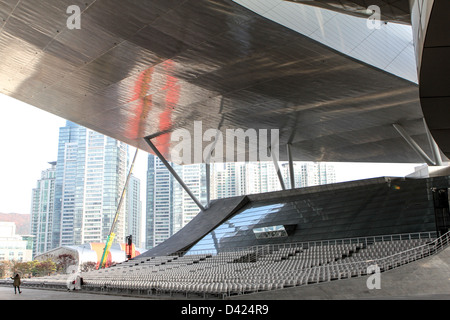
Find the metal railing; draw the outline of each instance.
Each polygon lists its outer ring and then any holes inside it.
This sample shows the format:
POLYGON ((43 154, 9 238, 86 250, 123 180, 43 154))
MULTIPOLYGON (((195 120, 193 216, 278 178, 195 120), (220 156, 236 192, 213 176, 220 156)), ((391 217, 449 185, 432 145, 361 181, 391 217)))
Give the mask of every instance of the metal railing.
MULTIPOLYGON (((383 272, 397 268, 408 263, 434 255, 444 250, 450 243, 450 231, 443 235, 424 244, 396 253, 384 257, 371 259, 361 260, 353 262, 345 262, 345 259, 340 263, 317 266, 302 270, 289 270, 278 272, 279 276, 287 278, 294 273, 304 271, 308 273, 308 275, 323 275, 323 277, 312 277, 313 280, 308 280, 303 284, 309 284, 354 277, 365 276, 372 273, 368 269, 374 266, 379 268, 380 272, 383 272), (329 272, 330 266, 340 273, 334 278, 329 274, 326 273, 329 272)), ((409 240, 402 237, 403 238, 393 238, 392 241, 399 240, 409 240)))
POLYGON ((189 292, 204 293, 218 293, 222 295, 243 294, 260 290, 270 290, 279 289, 289 286, 298 286, 368 275, 368 267, 375 265, 383 272, 393 269, 416 260, 424 258, 438 253, 447 247, 450 242, 450 232, 436 238, 436 232, 402 234, 367 237, 270 245, 246 247, 224 253, 223 257, 219 254, 214 254, 210 251, 189 252, 189 255, 181 256, 165 256, 175 260, 197 260, 201 263, 211 258, 217 263, 225 262, 227 267, 236 266, 241 262, 246 262, 244 257, 249 257, 249 262, 255 262, 253 254, 260 254, 261 257, 284 248, 303 248, 308 249, 313 247, 348 244, 361 244, 363 249, 358 252, 369 252, 374 244, 386 242, 387 248, 397 240, 425 239, 427 243, 377 259, 362 259, 352 262, 345 262, 350 260, 346 258, 322 265, 303 268, 272 269, 272 265, 281 265, 276 263, 270 265, 260 266, 256 264, 244 264, 241 270, 246 272, 221 273, 223 269, 214 270, 221 277, 205 278, 189 269, 184 273, 179 273, 164 277, 165 270, 161 270, 160 276, 148 269, 144 272, 148 275, 143 278, 140 272, 130 272, 135 268, 133 263, 133 268, 120 270, 120 274, 112 272, 111 277, 104 274, 99 279, 92 279, 88 284, 89 288, 100 288, 104 290, 140 290, 148 294, 153 291, 162 293, 183 292, 186 296, 189 292), (239 259, 230 261, 229 253, 234 254, 231 259, 239 259), (213 289, 215 285, 220 285, 221 289, 213 289), (126 277, 122 276, 122 272, 126 272, 126 277))
POLYGON ((445 249, 448 245, 450 240, 450 231, 428 243, 388 256, 381 258, 373 260, 383 270, 388 270, 397 266, 404 264, 426 257, 436 254, 440 252, 445 249))
POLYGON ((426 239, 435 239, 437 235, 435 231, 423 232, 399 234, 382 235, 363 237, 358 237, 337 239, 310 241, 285 243, 271 244, 260 245, 232 248, 224 248, 219 252, 210 250, 212 249, 198 250, 180 251, 174 254, 174 256, 182 257, 183 256, 196 256, 194 255, 203 256, 218 256, 233 253, 237 254, 242 253, 243 255, 251 253, 269 253, 277 251, 281 249, 293 249, 297 248, 302 249, 308 249, 312 247, 321 246, 352 244, 361 244, 366 247, 377 242, 383 242, 399 240, 426 239))

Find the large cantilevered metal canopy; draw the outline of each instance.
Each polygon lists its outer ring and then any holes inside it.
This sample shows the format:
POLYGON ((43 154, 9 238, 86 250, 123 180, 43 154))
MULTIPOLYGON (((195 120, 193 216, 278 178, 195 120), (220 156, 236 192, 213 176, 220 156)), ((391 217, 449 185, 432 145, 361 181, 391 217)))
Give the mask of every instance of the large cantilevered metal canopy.
POLYGON ((376 6, 379 8, 380 20, 405 24, 411 24, 411 9, 410 0, 373 0, 369 1, 365 0, 285 0, 289 1, 323 8, 354 16, 366 18, 373 13, 367 10, 371 6, 376 6))
MULTIPOLYGON (((418 85, 356 60, 260 16, 230 0, 211 1, 201 0, 174 1, 160 0, 61 1, 57 0, 9 0, 0 2, 0 92, 144 150, 152 152, 144 138, 149 138, 168 161, 177 142, 170 139, 175 130, 185 129, 194 136, 196 124, 201 123, 201 134, 211 128, 226 134, 226 129, 279 129, 280 149, 279 160, 395 162, 424 162, 424 158, 410 146, 411 140, 427 154, 433 154, 420 106, 418 85), (67 25, 69 4, 81 8, 80 29, 70 29, 67 25), (288 144, 291 155, 286 153, 288 144), (398 127, 406 136, 399 134, 398 127)), ((235 149, 236 156, 253 149, 244 147, 235 149)), ((204 150, 212 141, 200 141, 204 150)))

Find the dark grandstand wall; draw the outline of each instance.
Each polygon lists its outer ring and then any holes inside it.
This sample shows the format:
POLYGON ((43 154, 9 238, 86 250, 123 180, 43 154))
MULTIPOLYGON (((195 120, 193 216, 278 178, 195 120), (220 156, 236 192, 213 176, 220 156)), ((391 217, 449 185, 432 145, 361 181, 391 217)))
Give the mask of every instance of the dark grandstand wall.
POLYGON ((249 207, 284 202, 283 208, 275 215, 269 215, 251 227, 221 241, 221 247, 238 246, 247 246, 272 243, 297 242, 358 237, 429 231, 436 231, 432 187, 447 188, 449 184, 449 177, 440 177, 425 179, 382 178, 301 189, 269 194, 264 194, 249 196, 250 202, 241 212, 249 207), (284 225, 290 227, 288 237, 276 238, 256 239, 252 229, 272 225, 284 225))
POLYGON ((290 190, 223 199, 213 201, 210 208, 204 212, 200 212, 193 220, 176 234, 160 245, 146 252, 144 256, 166 255, 181 251, 189 250, 193 253, 198 250, 217 251, 258 245, 300 242, 419 232, 436 231, 434 207, 432 188, 449 188, 449 176, 424 179, 380 178, 363 180, 290 190), (284 225, 289 236, 272 238, 256 238, 254 228, 268 227, 277 225, 284 225))

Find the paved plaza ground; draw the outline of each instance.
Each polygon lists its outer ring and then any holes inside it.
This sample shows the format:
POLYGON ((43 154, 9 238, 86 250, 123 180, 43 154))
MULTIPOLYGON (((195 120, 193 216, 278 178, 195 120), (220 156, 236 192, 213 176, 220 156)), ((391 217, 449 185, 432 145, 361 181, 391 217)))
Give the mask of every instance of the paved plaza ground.
POLYGON ((34 289, 25 287, 21 288, 22 292, 21 294, 14 294, 14 290, 12 286, 10 287, 4 286, 0 286, 0 300, 150 300, 147 298, 139 297, 135 297, 112 295, 100 294, 81 292, 65 291, 42 289, 34 289))

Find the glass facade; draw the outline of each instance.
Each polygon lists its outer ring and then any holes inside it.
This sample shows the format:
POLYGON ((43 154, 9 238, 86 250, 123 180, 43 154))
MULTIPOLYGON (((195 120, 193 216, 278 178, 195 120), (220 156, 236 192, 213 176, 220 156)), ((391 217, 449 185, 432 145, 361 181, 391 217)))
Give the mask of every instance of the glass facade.
MULTIPOLYGON (((56 169, 55 204, 52 247, 76 245, 92 242, 104 242, 108 236, 126 178, 127 170, 126 166, 128 150, 126 144, 93 131, 68 121, 65 127, 60 128, 58 159, 56 169)), ((125 225, 124 221, 125 207, 124 205, 115 230, 117 242, 124 241, 125 233, 125 225)))
MULTIPOLYGON (((175 182, 174 187, 174 224, 173 233, 175 233, 188 223, 199 213, 200 209, 185 191, 178 182, 175 182)), ((206 179, 206 170, 204 164, 195 164, 191 165, 175 166, 178 173, 184 182, 199 201, 203 204, 207 204, 206 179)))
POLYGON ((140 180, 132 174, 127 188, 127 207, 126 235, 132 235, 133 243, 137 246, 141 247, 141 230, 140 232, 141 225, 142 205, 140 195, 140 180))
MULTIPOLYGON (((199 208, 167 169, 163 163, 155 155, 149 155, 148 160, 147 183, 147 192, 146 243, 145 245, 147 249, 152 248, 163 242, 177 232, 190 221, 199 213, 199 208)), ((201 203, 206 204, 206 179, 205 166, 202 164, 186 165, 181 166, 179 165, 171 164, 181 178, 191 191, 201 203)))
POLYGON ((31 225, 31 230, 33 245, 33 256, 42 253, 51 249, 52 239, 52 220, 54 212, 54 200, 56 162, 50 162, 52 167, 41 172, 41 179, 37 181, 37 185, 32 191, 31 225))
POLYGON ((282 203, 277 203, 273 204, 268 204, 250 205, 219 226, 192 247, 190 251, 206 251, 216 253, 226 248, 241 247, 242 236, 249 236, 257 239, 256 234, 263 230, 267 227, 256 227, 263 221, 269 221, 278 220, 278 216, 282 211, 284 204, 282 203))
POLYGON ((148 159, 147 186, 147 206, 146 210, 147 214, 146 219, 146 248, 152 248, 161 243, 173 234, 173 183, 174 185, 173 177, 161 161, 156 157, 149 154, 148 159))

